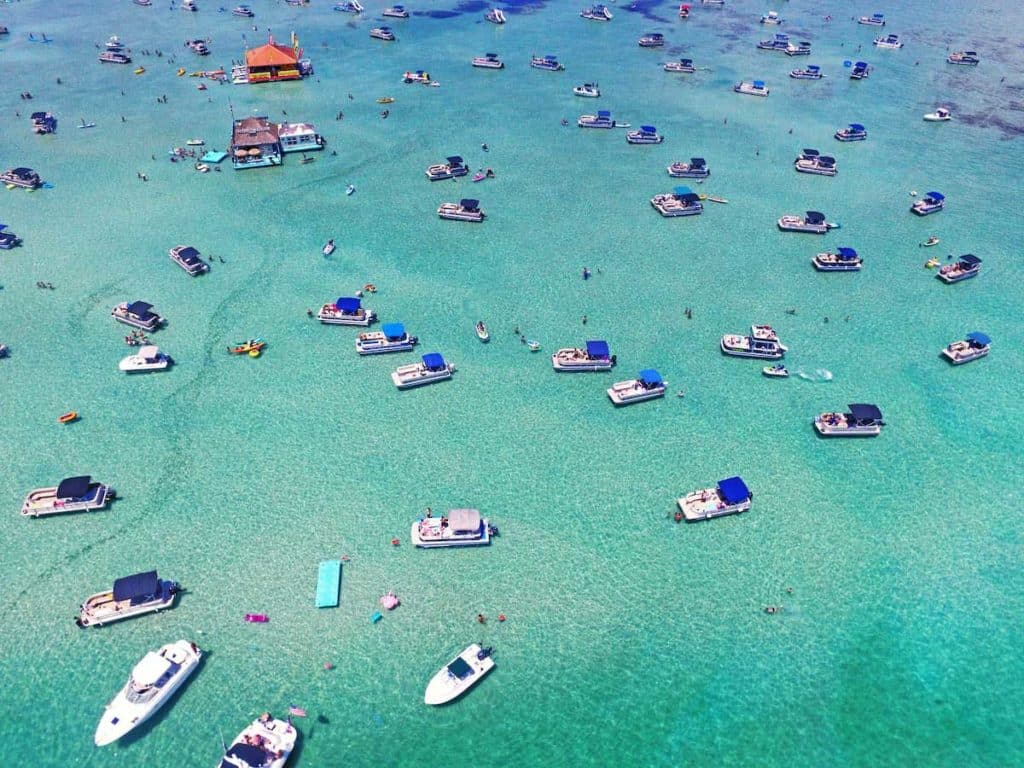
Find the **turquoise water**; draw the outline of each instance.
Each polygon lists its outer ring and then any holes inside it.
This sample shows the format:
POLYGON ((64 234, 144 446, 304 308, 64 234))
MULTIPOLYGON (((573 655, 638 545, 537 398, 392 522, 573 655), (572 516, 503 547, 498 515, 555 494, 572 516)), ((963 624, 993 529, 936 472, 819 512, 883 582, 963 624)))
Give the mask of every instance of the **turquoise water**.
POLYGON ((0 338, 13 352, 0 366, 4 558, 0 564, 0 711, 11 765, 214 765, 226 739, 265 709, 307 708, 296 766, 1021 765, 1022 545, 1019 430, 1022 355, 1019 192, 1024 56, 1013 33, 1024 21, 1017 4, 785 2, 783 32, 814 42, 810 60, 754 50, 765 6, 743 0, 677 21, 673 3, 614 8, 610 25, 581 21, 577 2, 531 7, 495 28, 472 3, 461 16, 390 21, 400 39, 390 46, 367 37, 385 3, 369 3, 363 17, 255 0, 259 31, 202 0, 200 13, 86 2, 2 4, 1 167, 33 166, 54 188, 1 194, 0 220, 24 238, 24 247, 0 254, 0 338), (228 141, 232 112, 313 121, 331 144, 312 164, 202 175, 165 157, 196 135, 215 147, 228 141), (321 326, 304 313, 371 280, 380 290, 365 302, 458 365, 454 381, 399 394, 387 374, 412 356, 356 357, 353 329, 321 326), (145 651, 184 636, 210 652, 202 669, 153 724, 101 751, 90 740, 104 706, 145 651), (153 567, 188 588, 175 610, 88 632, 72 625, 78 603, 116 577, 153 567), (283 42, 294 28, 318 72, 305 83, 197 88, 174 70, 226 67, 269 28, 283 42), (148 300, 170 321, 153 339, 179 362, 170 373, 129 379, 117 373, 125 330, 107 316, 116 302, 148 300), (104 513, 27 521, 16 513, 27 490, 82 472, 114 484, 122 498, 104 513), (486 550, 413 551, 409 524, 426 508, 479 507, 503 532, 486 550), (791 370, 832 371, 832 381, 762 379, 759 363, 721 357, 719 336, 771 322, 788 346, 791 370), (473 640, 495 646, 497 669, 455 706, 427 710, 421 696, 432 673, 473 640), (684 527, 670 521, 675 497, 740 473, 757 495, 751 514, 684 527), (697 219, 660 219, 646 201, 675 185, 664 166, 703 155, 714 173, 698 190, 729 198, 697 219), (814 414, 856 401, 879 403, 889 425, 876 441, 819 441, 809 423, 814 414), (589 338, 607 338, 620 363, 614 374, 555 376, 546 355, 589 338), (615 411, 603 389, 652 366, 684 395, 615 411), (560 126, 598 107, 666 134, 663 146, 628 147, 620 133, 560 126), (927 257, 968 252, 985 259, 978 279, 947 287, 921 266, 927 257), (311 608, 318 561, 348 553, 338 610, 311 608), (995 339, 987 360, 954 369, 937 358, 940 347, 977 328, 995 339), (821 239, 777 232, 775 218, 813 207, 843 226, 821 239), (860 274, 815 274, 808 261, 819 249, 852 245, 866 258, 860 274), (456 152, 497 179, 427 183, 423 168, 456 152), (802 146, 835 154, 841 171, 834 180, 794 174, 789 164, 802 146), (184 242, 216 257, 211 274, 193 281, 167 259, 167 248, 184 242), (848 18, 879 10, 908 42, 902 51, 873 50, 875 31, 848 18), (489 218, 481 227, 437 220, 437 204, 477 196, 489 218), (96 45, 116 32, 148 72, 96 63, 96 45), (945 192, 948 209, 925 220, 909 215, 910 190, 945 192), (225 355, 225 345, 258 334, 271 344, 259 361, 225 355), (43 108, 60 118, 56 136, 33 137, 26 115, 43 108), (858 84, 841 75, 860 43, 875 72, 858 84), (830 134, 852 120, 868 125, 868 142, 839 145, 830 134), (729 86, 753 77, 768 80, 769 99, 739 97, 729 86), (685 54, 710 71, 670 76, 659 63, 685 54), (945 65, 947 48, 981 51, 978 69, 945 65), (786 71, 815 62, 831 76, 822 82, 790 81, 786 71), (529 70, 529 54, 558 53, 566 72, 529 70), (375 626, 368 619, 389 589, 404 603, 375 626), (402 72, 426 68, 442 87, 401 85, 402 72), (470 57, 498 51, 505 71, 472 70, 470 57), (199 60, 180 43, 210 36, 213 55, 199 60), (602 100, 575 99, 571 85, 599 81, 602 100), (637 36, 662 30, 670 46, 641 51, 637 36), (955 120, 935 126, 919 118, 943 103, 955 120), (532 356, 512 332, 516 325, 545 348, 532 356), (482 317, 493 332, 487 347, 472 332, 482 317), (55 416, 74 408, 82 421, 62 428, 55 416), (243 624, 246 611, 270 614, 268 625, 243 624), (934 232, 943 242, 927 252, 916 245, 934 232), (325 260, 319 246, 333 236, 339 249, 325 260), (395 96, 386 121, 375 98, 395 96))

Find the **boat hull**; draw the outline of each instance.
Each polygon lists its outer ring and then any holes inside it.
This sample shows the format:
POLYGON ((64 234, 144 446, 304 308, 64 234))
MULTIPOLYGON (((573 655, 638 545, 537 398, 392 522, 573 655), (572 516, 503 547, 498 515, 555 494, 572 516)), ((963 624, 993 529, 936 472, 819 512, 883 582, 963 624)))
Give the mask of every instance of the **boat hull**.
MULTIPOLYGON (((488 519, 481 519, 481 529, 472 535, 455 535, 448 538, 423 538, 420 530, 421 526, 425 521, 418 520, 413 523, 410 530, 410 535, 413 545, 418 548, 448 548, 465 547, 486 546, 491 543, 490 528, 488 519)), ((430 518, 427 520, 439 520, 436 518, 430 518)))
POLYGON ((480 645, 472 644, 454 659, 444 666, 429 682, 424 695, 424 702, 429 705, 441 705, 455 700, 464 694, 486 676, 495 666, 493 659, 489 655, 481 659, 477 657, 481 650, 480 645), (458 659, 462 659, 472 670, 472 674, 462 679, 456 678, 450 674, 448 667, 458 659))
POLYGON ((452 378, 454 366, 448 365, 444 371, 428 371, 420 365, 401 368, 391 373, 392 383, 400 390, 404 390, 448 380, 452 378))
POLYGON ((751 508, 752 502, 749 498, 739 503, 730 505, 722 503, 716 488, 709 488, 692 492, 686 496, 677 500, 677 505, 684 518, 687 522, 695 522, 745 512, 751 508))

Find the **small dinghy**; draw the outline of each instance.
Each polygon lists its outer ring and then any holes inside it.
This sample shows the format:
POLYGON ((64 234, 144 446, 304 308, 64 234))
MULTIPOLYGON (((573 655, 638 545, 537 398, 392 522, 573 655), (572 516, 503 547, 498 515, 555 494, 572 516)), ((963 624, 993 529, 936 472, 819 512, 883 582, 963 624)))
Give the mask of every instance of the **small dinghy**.
POLYGON ((531 352, 536 352, 540 350, 541 346, 540 342, 533 340, 527 340, 527 346, 531 352))
POLYGON ((478 321, 475 326, 475 330, 478 337, 481 341, 485 343, 489 341, 489 332, 486 326, 482 321, 478 321))
POLYGON ((334 252, 336 248, 334 240, 330 239, 322 248, 322 252, 324 256, 329 256, 334 252))
POLYGON ((439 671, 430 681, 426 689, 424 700, 427 705, 439 705, 452 701, 462 695, 482 679, 494 666, 491 648, 482 648, 474 642, 439 671))
POLYGON ((355 186, 351 184, 347 186, 346 190, 346 194, 347 196, 351 196, 356 190, 355 186))
POLYGON ((936 236, 931 236, 925 241, 919 244, 924 247, 930 247, 936 245, 940 242, 940 238, 936 236))
POLYGON ((785 378, 789 377, 789 373, 787 369, 784 365, 779 364, 772 366, 767 366, 762 369, 763 376, 774 378, 785 378))

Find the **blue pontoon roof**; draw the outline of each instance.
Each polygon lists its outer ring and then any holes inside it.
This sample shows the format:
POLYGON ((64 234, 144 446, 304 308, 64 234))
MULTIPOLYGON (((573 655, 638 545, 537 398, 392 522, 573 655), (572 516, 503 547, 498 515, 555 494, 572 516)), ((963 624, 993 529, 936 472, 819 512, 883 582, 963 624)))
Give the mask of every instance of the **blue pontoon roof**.
POLYGON ((856 132, 861 132, 866 130, 862 124, 852 123, 854 124, 849 124, 849 129, 856 132))
POLYGON ((557 56, 555 55, 545 55, 544 58, 547 61, 552 62, 557 61, 557 56))
POLYGON ((598 110, 597 115, 600 118, 610 118, 611 114, 610 110, 598 110))
POLYGON ((680 58, 680 63, 685 66, 690 65, 692 65, 692 59, 686 58, 680 58))
POLYGON ((476 210, 479 204, 479 201, 475 199, 462 199, 460 202, 460 206, 464 209, 472 211, 476 210))
POLYGON ((113 585, 113 597, 116 602, 154 596, 159 592, 159 581, 157 572, 155 570, 117 579, 113 585))
POLYGON ((674 187, 673 194, 678 197, 679 196, 693 194, 692 188, 683 185, 674 187))
POLYGON ((704 158, 695 157, 690 159, 690 163, 689 164, 691 169, 696 169, 703 168, 706 164, 704 158))
POLYGON ((817 72, 820 70, 820 66, 816 65, 807 65, 805 70, 812 72, 817 72))
POLYGON ((873 15, 872 13, 872 18, 876 19, 880 19, 884 18, 884 14, 880 13, 874 13, 873 15))
POLYGON ((945 197, 942 193, 931 191, 926 193, 926 197, 937 201, 941 201, 945 199, 945 197))
POLYGON ((335 303, 335 308, 344 313, 355 313, 361 308, 361 300, 357 297, 339 297, 335 303))
POLYGON ((760 80, 754 80, 753 83, 753 87, 758 88, 764 88, 765 84, 764 81, 760 80))
POLYGON ((662 384, 663 382, 662 378, 658 371, 651 369, 644 369, 639 372, 638 379, 644 384, 648 386, 653 386, 662 384))
POLYGON ((490 59, 494 59, 498 58, 498 54, 496 53, 487 53, 486 52, 485 57, 490 59))
POLYGON ((88 491, 91 480, 91 476, 79 476, 64 479, 58 486, 56 494, 58 499, 79 498, 85 496, 88 491))
POLYGON ((820 224, 825 222, 825 218, 824 214, 819 212, 813 211, 807 211, 805 215, 805 222, 813 224, 820 224))
POLYGON ((641 125, 639 130, 643 133, 656 133, 656 129, 654 126, 646 125, 641 125))
POLYGON ((127 312, 140 318, 147 318, 151 316, 152 305, 143 301, 137 301, 128 305, 127 312))
POLYGON ((868 67, 868 66, 867 62, 861 61, 857 61, 855 64, 855 68, 864 68, 868 67))
POLYGON ((586 343, 586 348, 588 357, 593 358, 600 358, 607 359, 610 355, 609 347, 606 341, 600 340, 588 340, 586 343))
POLYGON ((820 154, 819 150, 811 148, 805 148, 801 151, 804 156, 809 158, 818 156, 820 154))
POLYGON ((200 252, 195 248, 190 246, 180 249, 178 252, 178 256, 184 260, 189 261, 197 259, 200 255, 200 252))
POLYGON ((965 254, 958 259, 958 262, 963 265, 971 267, 979 265, 982 261, 980 258, 972 254, 965 254))
POLYGON ((734 476, 718 482, 718 489, 723 499, 727 505, 737 504, 751 498, 751 493, 742 478, 738 476, 734 476))
POLYGON ((406 332, 403 323, 388 323, 382 325, 381 329, 386 338, 393 340, 399 339, 405 336, 406 332))
POLYGON ((430 370, 440 370, 445 368, 445 362, 442 355, 438 353, 429 353, 422 356, 422 360, 425 367, 430 370))
POLYGON ((971 332, 966 335, 967 340, 983 346, 991 345, 991 340, 989 336, 981 332, 971 332))
POLYGON ((878 421, 882 420, 882 414, 880 410, 876 405, 870 404, 849 404, 850 414, 855 420, 878 421))
POLYGON ((447 669, 451 675, 461 680, 466 678, 475 673, 474 670, 465 660, 458 656, 453 662, 448 665, 447 669))
POLYGON ((853 259, 857 258, 857 253, 855 249, 847 247, 838 247, 837 252, 838 256, 842 259, 853 259))
POLYGON ((830 156, 822 156, 824 155, 818 157, 818 161, 821 165, 828 166, 834 166, 836 162, 835 158, 830 156))

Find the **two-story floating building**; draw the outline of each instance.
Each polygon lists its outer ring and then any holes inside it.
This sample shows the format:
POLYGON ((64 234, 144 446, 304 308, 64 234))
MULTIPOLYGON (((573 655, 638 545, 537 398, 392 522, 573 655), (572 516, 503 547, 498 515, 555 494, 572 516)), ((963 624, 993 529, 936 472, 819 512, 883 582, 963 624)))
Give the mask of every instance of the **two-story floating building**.
POLYGON ((248 168, 280 165, 282 161, 282 149, 278 125, 269 121, 266 116, 255 116, 234 120, 230 151, 233 167, 237 170, 248 168))
POLYGON ((302 57, 303 51, 299 48, 297 36, 293 33, 291 39, 291 46, 275 43, 272 36, 267 44, 245 51, 245 64, 238 64, 232 68, 232 82, 236 84, 261 83, 289 80, 297 80, 314 74, 311 60, 302 57))

